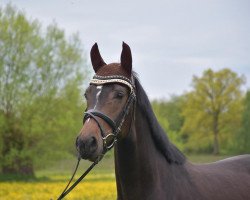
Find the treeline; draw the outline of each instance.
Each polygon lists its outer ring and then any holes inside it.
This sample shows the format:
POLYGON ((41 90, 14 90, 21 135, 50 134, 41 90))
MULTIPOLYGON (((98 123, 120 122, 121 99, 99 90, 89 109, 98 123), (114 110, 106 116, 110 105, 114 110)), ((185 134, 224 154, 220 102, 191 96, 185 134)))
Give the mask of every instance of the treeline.
POLYGON ((82 87, 87 74, 87 65, 82 46, 78 35, 74 34, 67 38, 63 30, 54 23, 43 29, 37 20, 28 20, 24 12, 19 11, 17 8, 9 4, 4 8, 0 8, 0 172, 5 173, 34 174, 34 166, 43 166, 50 163, 49 161, 67 157, 75 152, 74 143, 77 134, 82 124, 81 119, 84 108, 82 94, 83 94, 82 87))
POLYGON ((245 78, 228 69, 223 69, 216 72, 208 68, 201 77, 194 76, 192 82, 193 90, 180 96, 174 96, 167 100, 156 100, 152 101, 152 104, 159 121, 167 133, 170 139, 183 151, 189 153, 237 154, 242 153, 250 153, 250 91, 244 92, 241 90, 241 86, 245 83, 245 78))

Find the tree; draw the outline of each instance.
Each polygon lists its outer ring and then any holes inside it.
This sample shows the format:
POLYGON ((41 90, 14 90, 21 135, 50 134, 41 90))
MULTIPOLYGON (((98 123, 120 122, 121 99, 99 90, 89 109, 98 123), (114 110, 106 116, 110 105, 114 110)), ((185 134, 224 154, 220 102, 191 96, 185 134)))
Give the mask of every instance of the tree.
POLYGON ((0 8, 0 110, 0 138, 1 142, 0 155, 3 173, 13 173, 34 174, 34 162, 37 155, 51 154, 52 150, 55 156, 57 151, 53 147, 58 143, 62 143, 62 138, 68 134, 60 132, 55 120, 59 119, 65 123, 61 128, 62 132, 67 125, 68 116, 64 116, 68 112, 72 114, 78 112, 75 110, 71 110, 71 101, 79 109, 80 92, 79 87, 83 80, 84 74, 83 66, 86 65, 82 55, 82 46, 78 36, 74 34, 67 40, 63 30, 59 29, 55 23, 48 26, 46 30, 42 29, 40 23, 36 20, 28 20, 25 14, 12 5, 8 4, 5 8, 0 8), (65 91, 75 94, 71 96, 65 96, 65 91), (65 108, 59 106, 64 103, 65 108), (47 145, 44 144, 47 138, 47 145), (70 101, 66 99, 70 97, 70 101))
POLYGON ((192 81, 193 89, 191 92, 186 95, 186 101, 183 107, 183 115, 185 119, 184 125, 182 129, 182 133, 188 135, 189 139, 190 149, 195 148, 200 151, 205 145, 208 150, 212 148, 214 154, 219 154, 220 150, 219 145, 219 135, 221 140, 226 141, 230 134, 234 132, 236 127, 239 128, 240 124, 240 120, 242 93, 240 88, 245 81, 243 76, 239 76, 235 73, 228 69, 223 69, 217 72, 207 69, 201 77, 194 76, 192 81), (200 141, 197 144, 197 140, 201 140, 206 139, 205 143, 200 141), (193 142, 196 141, 196 144, 193 142))
POLYGON ((239 142, 237 149, 239 153, 250 153, 250 91, 247 91, 246 96, 244 100, 244 108, 242 114, 242 126, 241 126, 239 138, 237 138, 239 142))

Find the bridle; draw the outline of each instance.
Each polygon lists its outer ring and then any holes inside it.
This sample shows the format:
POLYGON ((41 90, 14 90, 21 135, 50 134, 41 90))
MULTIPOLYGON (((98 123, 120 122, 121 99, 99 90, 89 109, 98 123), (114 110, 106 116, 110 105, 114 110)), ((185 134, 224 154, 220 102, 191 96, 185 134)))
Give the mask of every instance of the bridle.
MULTIPOLYGON (((73 179, 79 165, 80 160, 80 156, 78 157, 78 161, 74 172, 69 182, 66 187, 58 198, 58 200, 62 199, 84 178, 103 157, 107 151, 109 151, 116 143, 127 115, 129 114, 131 106, 133 106, 133 113, 134 115, 135 108, 136 95, 135 90, 134 77, 132 76, 131 80, 124 76, 117 75, 111 76, 101 76, 95 75, 89 84, 97 85, 101 85, 113 83, 119 83, 125 85, 130 89, 130 93, 126 103, 122 111, 117 118, 118 119, 113 120, 105 114, 95 109, 91 109, 84 112, 83 123, 88 119, 93 119, 97 124, 100 130, 101 135, 103 142, 103 152, 81 176, 69 187, 70 184, 73 179), (103 127, 99 122, 98 118, 100 118, 108 124, 113 131, 110 133, 106 134, 103 127)), ((131 118, 131 123, 134 117, 131 118)))
POLYGON ((130 108, 135 101, 136 97, 135 93, 135 89, 133 81, 123 76, 99 76, 95 75, 93 79, 89 82, 91 83, 89 84, 100 85, 111 83, 119 83, 128 86, 130 90, 130 93, 126 103, 122 111, 118 117, 115 121, 105 114, 97 110, 93 109, 87 110, 84 114, 83 122, 90 118, 94 120, 97 124, 100 130, 103 142, 103 154, 104 154, 113 147, 117 140, 118 135, 121 131, 121 129, 126 117, 128 114, 130 110, 130 108), (112 128, 112 132, 107 134, 106 134, 97 117, 101 118, 104 121, 112 128))

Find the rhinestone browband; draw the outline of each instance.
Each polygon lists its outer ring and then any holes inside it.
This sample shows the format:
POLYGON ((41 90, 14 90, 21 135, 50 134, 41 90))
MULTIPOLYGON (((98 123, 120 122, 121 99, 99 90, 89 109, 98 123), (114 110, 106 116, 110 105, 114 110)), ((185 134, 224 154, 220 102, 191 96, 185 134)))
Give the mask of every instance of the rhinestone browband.
POLYGON ((125 85, 129 87, 132 94, 135 94, 134 89, 134 87, 131 81, 127 78, 123 76, 115 75, 117 76, 101 76, 95 75, 91 81, 89 82, 92 84, 100 85, 104 84, 113 83, 120 83, 125 85))

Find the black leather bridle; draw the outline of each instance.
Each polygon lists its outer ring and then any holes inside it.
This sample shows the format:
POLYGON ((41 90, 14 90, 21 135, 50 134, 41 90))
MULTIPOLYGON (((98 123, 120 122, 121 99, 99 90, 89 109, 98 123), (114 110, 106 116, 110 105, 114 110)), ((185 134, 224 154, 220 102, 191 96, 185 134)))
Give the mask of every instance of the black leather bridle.
POLYGON ((91 109, 85 112, 84 119, 83 121, 85 122, 88 118, 94 119, 98 126, 99 127, 103 142, 103 154, 104 154, 113 147, 117 140, 118 135, 121 131, 121 129, 126 117, 128 114, 133 103, 135 99, 135 96, 130 94, 130 96, 129 96, 126 104, 122 111, 116 120, 114 121, 108 116, 105 114, 97 110, 93 109, 91 109), (112 131, 113 132, 107 133, 106 134, 102 126, 98 120, 98 118, 100 118, 104 121, 111 127, 112 131))
MULTIPOLYGON (((130 90, 130 93, 126 103, 122 111, 119 115, 116 120, 112 120, 109 116, 97 110, 93 109, 88 110, 84 112, 83 123, 88 119, 94 119, 98 126, 100 130, 101 135, 103 142, 103 152, 81 176, 69 187, 70 184, 73 179, 79 165, 80 160, 80 156, 78 157, 78 161, 74 172, 69 182, 66 187, 58 198, 58 200, 62 199, 84 178, 103 157, 107 151, 111 149, 115 145, 118 136, 121 131, 124 122, 126 117, 129 113, 132 105, 134 114, 135 108, 134 109, 136 98, 134 81, 132 76, 132 81, 124 76, 101 76, 95 75, 89 84, 100 85, 111 83, 119 83, 128 86, 130 90), (111 127, 112 131, 111 133, 105 133, 104 129, 97 118, 101 118, 104 121, 111 127)), ((134 115, 131 119, 131 123, 134 117, 134 115)))

